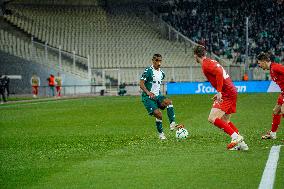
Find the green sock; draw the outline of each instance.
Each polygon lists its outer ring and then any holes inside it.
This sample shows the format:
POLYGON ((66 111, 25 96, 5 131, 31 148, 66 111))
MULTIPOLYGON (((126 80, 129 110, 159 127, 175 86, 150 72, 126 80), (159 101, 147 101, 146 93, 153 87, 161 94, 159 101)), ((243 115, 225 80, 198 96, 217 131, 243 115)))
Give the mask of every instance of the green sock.
POLYGON ((175 122, 175 117, 173 105, 169 105, 168 107, 167 105, 167 112, 168 118, 170 123, 175 122))
POLYGON ((164 132, 163 131, 162 120, 160 120, 156 118, 156 123, 157 131, 160 133, 164 132))

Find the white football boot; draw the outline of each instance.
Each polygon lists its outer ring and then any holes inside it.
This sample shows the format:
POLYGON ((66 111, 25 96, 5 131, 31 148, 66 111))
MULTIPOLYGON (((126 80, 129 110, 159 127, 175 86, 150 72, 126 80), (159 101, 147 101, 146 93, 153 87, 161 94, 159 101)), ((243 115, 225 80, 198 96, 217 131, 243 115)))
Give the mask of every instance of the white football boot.
POLYGON ((170 131, 174 131, 176 128, 177 125, 179 125, 174 122, 173 121, 170 125, 170 131))
POLYGON ((232 142, 231 143, 227 145, 227 149, 230 150, 236 146, 238 146, 239 143, 243 142, 243 137, 241 135, 237 135, 239 136, 235 139, 230 141, 232 142))
POLYGON ((159 133, 159 139, 162 140, 166 140, 167 139, 164 133, 162 132, 163 133, 159 133))
POLYGON ((240 150, 245 151, 249 150, 249 148, 247 144, 243 141, 241 142, 232 148, 228 150, 235 151, 239 151, 240 150))
POLYGON ((247 144, 243 141, 239 143, 240 149, 241 150, 245 151, 249 150, 249 148, 247 144))
POLYGON ((268 131, 267 134, 263 135, 262 138, 262 139, 266 139, 264 140, 269 139, 276 139, 276 132, 268 131))

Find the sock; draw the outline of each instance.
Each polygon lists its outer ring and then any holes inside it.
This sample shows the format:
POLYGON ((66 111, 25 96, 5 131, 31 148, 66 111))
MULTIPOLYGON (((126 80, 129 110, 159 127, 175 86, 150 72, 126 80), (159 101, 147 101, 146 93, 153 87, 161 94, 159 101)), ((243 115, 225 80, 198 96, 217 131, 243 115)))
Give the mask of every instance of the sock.
POLYGON ((163 121, 156 118, 156 123, 157 131, 160 133, 164 132, 163 131, 162 122, 163 121))
POLYGON ((169 105, 168 107, 167 105, 167 112, 168 118, 170 123, 175 122, 175 117, 173 105, 169 105))
POLYGON ((237 139, 239 135, 237 134, 239 133, 234 132, 231 136, 232 140, 233 140, 237 139))
POLYGON ((216 118, 214 122, 214 125, 220 128, 221 129, 225 130, 223 131, 225 132, 229 135, 231 136, 235 131, 224 121, 218 118, 216 118))
POLYGON ((232 122, 229 122, 228 124, 238 135, 239 133, 239 131, 238 130, 232 122))
POLYGON ((273 118, 271 130, 272 132, 276 132, 278 128, 279 124, 280 126, 281 119, 281 115, 279 115, 273 114, 273 118))

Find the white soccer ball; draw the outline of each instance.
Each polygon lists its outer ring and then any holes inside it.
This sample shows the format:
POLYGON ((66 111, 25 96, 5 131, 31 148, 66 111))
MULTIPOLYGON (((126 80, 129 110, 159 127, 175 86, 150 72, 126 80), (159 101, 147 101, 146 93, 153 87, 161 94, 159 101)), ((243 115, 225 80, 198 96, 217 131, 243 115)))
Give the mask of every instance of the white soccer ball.
POLYGON ((179 139, 186 139, 187 138, 189 134, 187 130, 184 128, 179 128, 176 132, 176 138, 179 139))

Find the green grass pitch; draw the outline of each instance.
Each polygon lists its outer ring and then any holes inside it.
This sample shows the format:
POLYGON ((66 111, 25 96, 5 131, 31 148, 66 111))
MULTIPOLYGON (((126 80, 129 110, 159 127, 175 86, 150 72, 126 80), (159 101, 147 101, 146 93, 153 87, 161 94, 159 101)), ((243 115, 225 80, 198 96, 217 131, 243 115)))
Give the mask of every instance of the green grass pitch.
MULTIPOLYGON (((168 141, 158 141, 153 117, 148 116, 141 102, 139 97, 130 96, 122 97, 100 97, 30 103, 7 104, 0 106, 0 188, 122 188, 172 188, 225 188, 257 188, 259 184, 268 156, 271 146, 283 144, 284 129, 282 122, 277 135, 279 139, 272 141, 264 141, 260 139, 261 135, 270 128, 272 111, 278 94, 239 94, 237 112, 231 119, 240 130, 250 148, 249 152, 227 151, 226 146, 231 139, 217 128, 209 124, 207 119, 212 103, 211 99, 212 95, 192 95, 168 96, 173 100, 177 121, 184 124, 190 133, 190 138, 183 141, 176 141, 174 132, 170 132, 165 110, 163 124, 168 141)), ((275 188, 279 189, 284 188, 283 176, 284 172, 284 146, 280 153, 275 183, 275 188)))

